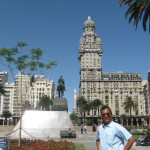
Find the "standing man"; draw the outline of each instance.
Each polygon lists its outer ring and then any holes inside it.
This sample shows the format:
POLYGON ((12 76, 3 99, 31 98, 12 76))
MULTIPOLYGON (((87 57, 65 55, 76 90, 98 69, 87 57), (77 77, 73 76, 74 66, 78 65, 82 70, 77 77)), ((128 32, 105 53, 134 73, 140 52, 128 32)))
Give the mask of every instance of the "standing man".
POLYGON ((103 123, 103 124, 98 127, 96 135, 96 142, 97 150, 129 150, 134 142, 135 140, 134 138, 124 127, 117 123, 112 120, 112 113, 111 109, 107 106, 102 106, 101 111, 101 115, 103 123), (126 140, 127 142, 124 146, 124 142, 126 140))
POLYGON ((84 128, 84 132, 87 133, 87 127, 85 123, 84 128))
POLYGON ((82 134, 83 134, 83 130, 84 126, 82 123, 80 127, 81 133, 82 134))

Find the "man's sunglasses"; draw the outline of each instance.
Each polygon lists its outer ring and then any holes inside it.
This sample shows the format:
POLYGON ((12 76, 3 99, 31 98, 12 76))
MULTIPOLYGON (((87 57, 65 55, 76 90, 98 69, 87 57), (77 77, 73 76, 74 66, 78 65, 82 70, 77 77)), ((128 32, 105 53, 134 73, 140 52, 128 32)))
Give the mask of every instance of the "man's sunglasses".
POLYGON ((102 116, 107 116, 105 115, 110 116, 110 113, 106 113, 102 114, 102 116))

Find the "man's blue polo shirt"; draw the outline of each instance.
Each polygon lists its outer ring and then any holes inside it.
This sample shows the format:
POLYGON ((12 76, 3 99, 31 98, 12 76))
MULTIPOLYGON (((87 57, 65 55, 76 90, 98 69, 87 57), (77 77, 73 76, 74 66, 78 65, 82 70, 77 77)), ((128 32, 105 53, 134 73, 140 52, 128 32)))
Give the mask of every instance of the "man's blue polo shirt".
POLYGON ((103 124, 99 126, 97 132, 96 136, 96 140, 100 140, 100 150, 124 150, 124 140, 128 140, 132 135, 122 126, 119 124, 112 121, 107 125, 103 125, 103 124))

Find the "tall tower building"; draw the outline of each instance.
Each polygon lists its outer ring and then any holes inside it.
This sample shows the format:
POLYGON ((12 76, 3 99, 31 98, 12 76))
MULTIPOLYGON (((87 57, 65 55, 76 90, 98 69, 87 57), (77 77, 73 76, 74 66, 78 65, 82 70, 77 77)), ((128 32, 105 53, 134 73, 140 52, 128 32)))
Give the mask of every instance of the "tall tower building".
POLYGON ((102 49, 102 45, 101 40, 97 35, 95 31, 95 25, 93 21, 92 21, 90 17, 88 17, 88 19, 84 24, 82 37, 80 39, 79 50, 79 54, 78 59, 80 63, 80 86, 82 87, 83 83, 84 85, 85 80, 88 81, 86 80, 90 81, 94 79, 94 81, 101 79, 101 74, 102 70, 101 65, 102 49))
POLYGON ((79 54, 78 59, 80 63, 80 82, 79 86, 80 90, 80 95, 84 96, 87 100, 91 101, 97 97, 96 92, 96 83, 101 79, 102 73, 101 61, 102 53, 102 45, 101 40, 98 36, 95 31, 95 25, 93 21, 92 21, 90 17, 88 17, 87 21, 85 21, 83 29, 83 33, 81 38, 80 39, 79 50, 79 54))
MULTIPOLYGON (((100 99, 103 103, 104 104, 109 105, 112 109, 115 118, 119 119, 120 115, 124 114, 129 116, 129 112, 125 111, 122 106, 123 104, 129 96, 136 101, 138 105, 136 110, 132 109, 132 115, 134 115, 134 118, 130 118, 129 122, 134 125, 138 123, 141 125, 143 120, 138 121, 140 117, 144 116, 145 112, 144 107, 144 99, 142 81, 141 75, 140 73, 132 72, 104 72, 102 71, 102 67, 101 60, 103 51, 102 48, 102 44, 101 40, 98 36, 95 29, 95 25, 93 21, 92 21, 90 17, 87 17, 89 18, 85 21, 83 29, 83 33, 80 39, 79 48, 79 54, 78 58, 80 65, 80 70, 79 75, 80 73, 79 92, 79 97, 82 96, 88 101, 90 102, 96 99, 100 99)), ((98 108, 94 113, 94 117, 98 119, 98 108)), ((87 118, 92 116, 92 111, 91 111, 86 114, 87 118)))

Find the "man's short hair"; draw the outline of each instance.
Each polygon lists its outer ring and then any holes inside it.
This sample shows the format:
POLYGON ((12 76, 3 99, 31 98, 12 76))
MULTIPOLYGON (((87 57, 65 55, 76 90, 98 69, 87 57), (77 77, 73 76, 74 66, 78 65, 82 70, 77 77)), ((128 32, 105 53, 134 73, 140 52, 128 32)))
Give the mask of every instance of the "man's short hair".
POLYGON ((101 112, 106 109, 109 109, 112 116, 112 111, 110 107, 106 105, 103 105, 100 110, 101 112))

